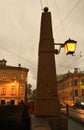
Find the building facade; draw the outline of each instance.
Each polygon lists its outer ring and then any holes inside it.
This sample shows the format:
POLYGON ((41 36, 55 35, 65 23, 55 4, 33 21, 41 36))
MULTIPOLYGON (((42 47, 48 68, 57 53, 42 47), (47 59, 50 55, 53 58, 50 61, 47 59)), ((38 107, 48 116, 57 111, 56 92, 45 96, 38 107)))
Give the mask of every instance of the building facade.
POLYGON ((63 75, 57 76, 58 78, 57 77, 58 81, 57 79, 58 85, 58 92, 59 100, 69 104, 70 105, 75 102, 76 99, 80 97, 84 97, 84 72, 83 71, 79 71, 78 73, 78 68, 74 68, 74 72, 73 73, 69 72, 63 75))
POLYGON ((4 58, 3 60, 0 60, 0 105, 7 104, 5 103, 10 103, 16 105, 22 102, 25 102, 26 98, 26 94, 27 95, 26 93, 27 83, 28 71, 30 71, 26 68, 21 67, 20 63, 18 66, 19 67, 11 66, 7 66, 6 63, 7 62, 4 58))

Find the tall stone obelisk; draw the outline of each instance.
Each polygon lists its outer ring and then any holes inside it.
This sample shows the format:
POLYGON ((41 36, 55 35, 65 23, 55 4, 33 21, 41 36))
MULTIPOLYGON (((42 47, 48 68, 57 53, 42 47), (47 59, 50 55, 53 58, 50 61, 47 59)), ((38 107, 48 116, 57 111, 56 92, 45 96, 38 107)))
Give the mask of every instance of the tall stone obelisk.
POLYGON ((38 56, 38 64, 37 81, 37 86, 36 90, 37 96, 36 94, 35 110, 35 114, 36 116, 49 117, 49 122, 52 122, 51 124, 55 125, 55 126, 57 130, 58 125, 59 123, 59 128, 62 123, 62 121, 60 111, 60 107, 58 97, 57 83, 56 76, 56 67, 55 63, 54 46, 53 32, 52 29, 51 12, 48 12, 48 8, 46 6, 44 9, 44 12, 42 12, 41 20, 40 37, 39 47, 38 56), (54 119, 52 118, 51 120, 51 117, 55 117, 54 119), (53 122, 54 121, 54 124, 53 122))
POLYGON ((58 99, 57 89, 56 72, 54 50, 54 41, 53 37, 52 28, 51 13, 49 12, 48 12, 47 8, 45 8, 43 14, 42 12, 41 23, 40 35, 39 50, 38 64, 37 81, 37 91, 36 108, 36 112, 35 110, 36 115, 41 115, 45 116, 46 115, 55 116, 59 116, 60 114, 60 107, 58 99))

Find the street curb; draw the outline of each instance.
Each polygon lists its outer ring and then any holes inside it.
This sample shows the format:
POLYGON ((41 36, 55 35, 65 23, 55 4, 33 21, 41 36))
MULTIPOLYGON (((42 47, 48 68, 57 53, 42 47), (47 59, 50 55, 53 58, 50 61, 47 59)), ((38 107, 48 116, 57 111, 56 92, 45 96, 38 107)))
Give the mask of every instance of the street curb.
POLYGON ((69 115, 65 114, 67 113, 62 112, 60 112, 68 118, 70 118, 82 124, 83 126, 84 124, 84 120, 80 119, 82 118, 77 118, 73 116, 69 115))

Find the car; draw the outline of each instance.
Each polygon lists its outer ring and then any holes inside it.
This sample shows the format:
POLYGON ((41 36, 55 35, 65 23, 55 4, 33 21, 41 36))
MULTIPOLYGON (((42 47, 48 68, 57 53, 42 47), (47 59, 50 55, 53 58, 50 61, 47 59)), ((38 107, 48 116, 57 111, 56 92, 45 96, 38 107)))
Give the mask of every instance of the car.
POLYGON ((80 108, 84 109, 84 98, 80 97, 82 98, 77 98, 75 102, 74 103, 73 107, 76 108, 80 108))
POLYGON ((65 103, 61 101, 60 102, 60 106, 61 108, 65 108, 65 103))
POLYGON ((73 108, 74 104, 75 103, 71 103, 70 106, 71 107, 73 108))

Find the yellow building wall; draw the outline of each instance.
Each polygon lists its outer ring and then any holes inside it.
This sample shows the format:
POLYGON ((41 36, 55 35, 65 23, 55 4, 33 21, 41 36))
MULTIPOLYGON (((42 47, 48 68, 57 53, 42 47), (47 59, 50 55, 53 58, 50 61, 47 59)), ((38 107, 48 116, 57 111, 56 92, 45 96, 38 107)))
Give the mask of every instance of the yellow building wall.
POLYGON ((0 68, 0 104, 1 106, 3 101, 6 103, 11 101, 12 100, 14 101, 14 105, 16 105, 20 103, 22 100, 24 103, 25 99, 26 95, 25 96, 25 92, 27 85, 27 81, 28 83, 27 79, 28 73, 28 69, 26 69, 18 67, 8 67, 4 66, 6 67, 1 68, 3 67, 0 68))

